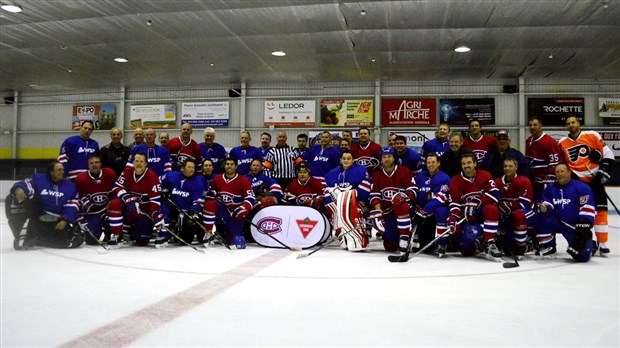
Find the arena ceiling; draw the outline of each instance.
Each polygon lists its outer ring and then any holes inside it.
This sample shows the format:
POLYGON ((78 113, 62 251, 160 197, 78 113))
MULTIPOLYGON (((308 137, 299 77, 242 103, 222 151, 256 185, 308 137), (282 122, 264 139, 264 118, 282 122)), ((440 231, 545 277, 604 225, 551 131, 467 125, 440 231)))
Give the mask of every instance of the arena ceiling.
POLYGON ((0 12, 0 90, 7 91, 76 89, 101 87, 194 86, 217 83, 356 81, 394 80, 445 81, 464 79, 516 79, 522 76, 528 79, 620 79, 620 0, 496 0, 347 1, 343 0, 248 0, 230 1, 168 0, 8 0, 24 9, 19 13, 0 12), (458 53, 453 50, 460 45, 470 46, 471 52, 458 53), (271 51, 286 51, 285 57, 272 56, 271 51), (128 63, 117 63, 113 59, 119 57, 128 58, 128 63))

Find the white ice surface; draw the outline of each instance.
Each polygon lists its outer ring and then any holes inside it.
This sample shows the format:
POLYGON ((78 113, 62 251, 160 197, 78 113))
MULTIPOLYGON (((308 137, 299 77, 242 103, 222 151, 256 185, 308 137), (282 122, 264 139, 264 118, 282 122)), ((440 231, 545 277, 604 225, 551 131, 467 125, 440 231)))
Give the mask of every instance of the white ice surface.
MULTIPOLYGON (((453 255, 441 260, 427 255, 416 256, 407 263, 391 264, 377 241, 372 244, 373 251, 353 254, 330 246, 306 258, 296 259, 297 253, 251 246, 245 250, 229 251, 219 245, 202 254, 185 247, 162 249, 130 247, 101 254, 91 245, 71 250, 43 249, 17 252, 11 247, 13 237, 1 213, 1 346, 58 346, 68 343, 81 347, 79 337, 96 337, 104 327, 121 323, 126 326, 111 335, 126 337, 121 345, 134 346, 546 346, 620 346, 620 235, 620 217, 610 216, 610 258, 596 256, 587 264, 574 264, 565 251, 565 241, 560 236, 557 259, 540 260, 528 255, 517 268, 504 269, 501 264, 477 258, 465 258, 453 255), (200 292, 214 295, 197 300, 188 289, 195 286, 200 292), (164 306, 159 316, 144 315, 143 309, 157 310, 164 306), (123 319, 129 316, 135 320, 128 325, 123 319), (267 264, 256 262, 262 255, 267 264), (135 330, 141 333, 127 340, 135 330)), ((99 346, 120 345, 115 340, 97 340, 99 346)))

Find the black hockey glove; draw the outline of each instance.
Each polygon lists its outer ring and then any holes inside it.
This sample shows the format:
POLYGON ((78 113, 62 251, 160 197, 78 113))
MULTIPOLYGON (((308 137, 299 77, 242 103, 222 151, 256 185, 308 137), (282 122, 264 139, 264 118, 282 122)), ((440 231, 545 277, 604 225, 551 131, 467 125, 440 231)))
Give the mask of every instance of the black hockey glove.
POLYGON ((609 172, 614 162, 614 160, 610 159, 604 159, 601 163, 598 171, 595 175, 595 176, 594 180, 602 185, 604 185, 609 181, 610 177, 610 176, 609 172))
POLYGON ((592 239, 591 223, 585 221, 581 221, 576 224, 575 229, 575 237, 572 243, 568 246, 579 252, 585 248, 587 241, 592 239))

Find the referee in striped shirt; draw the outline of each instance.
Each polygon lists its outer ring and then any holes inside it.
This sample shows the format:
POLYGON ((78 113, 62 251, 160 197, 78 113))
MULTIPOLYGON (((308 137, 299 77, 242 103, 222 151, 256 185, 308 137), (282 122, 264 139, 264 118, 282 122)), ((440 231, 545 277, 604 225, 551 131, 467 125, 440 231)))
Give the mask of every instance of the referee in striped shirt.
POLYGON ((267 153, 263 164, 268 175, 278 182, 284 191, 286 187, 287 187, 291 180, 296 177, 294 167, 297 158, 299 158, 294 149, 287 144, 287 136, 285 131, 278 131, 276 139, 278 143, 267 153))

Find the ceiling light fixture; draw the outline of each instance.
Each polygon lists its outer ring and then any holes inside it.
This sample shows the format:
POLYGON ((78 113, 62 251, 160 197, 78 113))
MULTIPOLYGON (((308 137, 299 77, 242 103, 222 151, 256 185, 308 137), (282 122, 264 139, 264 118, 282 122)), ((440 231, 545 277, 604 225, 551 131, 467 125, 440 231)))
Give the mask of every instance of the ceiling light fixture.
POLYGON ((210 64, 208 65, 212 67, 216 65, 214 63, 210 63, 210 64))
POLYGON ((118 58, 114 58, 115 63, 116 62, 123 63, 127 63, 128 61, 128 59, 121 57, 116 57, 118 58))
POLYGON ((275 51, 271 53, 272 55, 280 57, 286 56, 286 53, 283 51, 275 51))
POLYGON ((366 15, 366 12, 363 8, 360 13, 363 17, 364 16, 366 15))
POLYGON ((375 58, 371 58, 371 62, 376 62, 376 59, 375 58))
POLYGON ((553 59, 553 54, 550 52, 548 56, 548 59, 553 59))
POLYGON ((1 8, 7 12, 18 13, 22 11, 22 9, 20 6, 11 4, 2 4, 0 7, 1 8))
POLYGON ((468 52, 471 50, 469 47, 465 46, 460 46, 456 48, 455 47, 454 51, 459 53, 463 53, 468 52))
POLYGON ((146 25, 151 26, 153 24, 152 20, 148 19, 147 18, 146 25))

